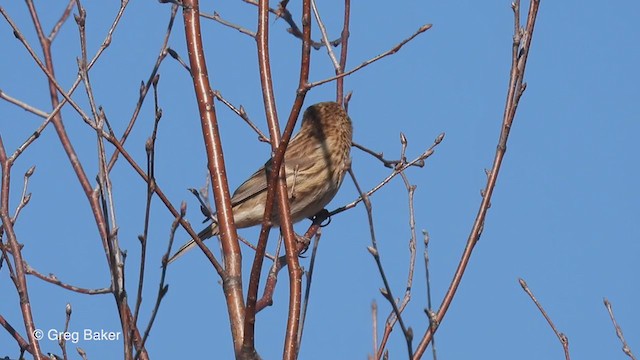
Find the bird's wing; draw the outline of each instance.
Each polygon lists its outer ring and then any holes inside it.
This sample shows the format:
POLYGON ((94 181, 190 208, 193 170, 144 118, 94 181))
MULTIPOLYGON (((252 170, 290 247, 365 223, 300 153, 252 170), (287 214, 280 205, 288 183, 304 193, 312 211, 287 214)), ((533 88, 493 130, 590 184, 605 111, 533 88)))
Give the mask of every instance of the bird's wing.
MULTIPOLYGON (((267 173, 264 166, 263 166, 238 187, 234 193, 231 200, 233 206, 240 204, 258 195, 263 192, 267 190, 267 173)), ((264 165, 270 164, 271 160, 270 160, 264 165)))
MULTIPOLYGON (((269 159, 266 163, 247 180, 237 188, 232 197, 231 201, 233 206, 240 204, 262 193, 267 190, 267 179, 272 167, 273 159, 269 159)), ((287 158, 285 161, 285 171, 288 185, 291 186, 296 173, 312 165, 309 159, 303 159, 299 157, 292 160, 287 158)))

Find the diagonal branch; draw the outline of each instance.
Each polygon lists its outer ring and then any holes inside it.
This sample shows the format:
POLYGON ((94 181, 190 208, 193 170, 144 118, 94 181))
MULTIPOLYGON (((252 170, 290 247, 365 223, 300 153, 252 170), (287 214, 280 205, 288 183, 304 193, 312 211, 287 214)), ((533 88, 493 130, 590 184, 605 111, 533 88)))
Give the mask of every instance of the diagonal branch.
POLYGON ((512 64, 510 74, 510 79, 501 130, 492 168, 488 173, 486 186, 482 192, 482 198, 477 215, 471 230, 463 253, 453 279, 432 324, 427 330, 416 350, 414 359, 419 359, 423 354, 452 302, 470 259, 473 250, 482 233, 487 213, 491 203, 491 199, 506 150, 507 141, 515 115, 518 103, 525 87, 523 83, 524 74, 534 29, 535 22, 539 6, 539 0, 531 0, 527 20, 526 28, 522 31, 519 27, 519 7, 520 1, 516 0, 512 5, 516 24, 512 48, 512 64))
MULTIPOLYGON (((230 321, 235 352, 239 353, 243 339, 244 302, 242 290, 242 257, 233 216, 224 158, 214 103, 213 92, 209 83, 209 77, 202 43, 198 0, 185 0, 182 10, 185 28, 185 33, 193 82, 200 114, 202 129, 205 145, 220 229, 220 237, 225 265, 222 280, 230 321)), ((193 238, 202 250, 207 248, 198 237, 193 238)), ((213 265, 215 259, 209 258, 213 265)))

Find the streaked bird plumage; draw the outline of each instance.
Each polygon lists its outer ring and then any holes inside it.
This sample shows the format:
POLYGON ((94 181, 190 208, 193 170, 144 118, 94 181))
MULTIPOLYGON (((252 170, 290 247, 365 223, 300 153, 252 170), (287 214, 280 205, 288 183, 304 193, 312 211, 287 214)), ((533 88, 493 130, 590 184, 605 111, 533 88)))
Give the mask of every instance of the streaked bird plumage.
MULTIPOLYGON (((291 140, 285 154, 284 164, 289 195, 291 219, 293 223, 312 217, 320 211, 333 199, 341 185, 345 175, 350 166, 350 153, 353 129, 350 118, 341 106, 334 102, 322 102, 311 106, 304 112, 300 130, 291 140)), ((238 228, 245 228, 261 224, 265 209, 267 182, 267 170, 262 166, 234 191, 231 199, 235 223, 238 228)), ((219 234, 218 224, 214 222, 197 235, 203 240, 219 234)), ((192 239, 184 245, 169 259, 170 263, 195 246, 196 242, 192 239)), ((278 211, 274 209, 272 219, 273 226, 279 226, 278 211)), ((266 165, 271 165, 269 160, 266 165)))

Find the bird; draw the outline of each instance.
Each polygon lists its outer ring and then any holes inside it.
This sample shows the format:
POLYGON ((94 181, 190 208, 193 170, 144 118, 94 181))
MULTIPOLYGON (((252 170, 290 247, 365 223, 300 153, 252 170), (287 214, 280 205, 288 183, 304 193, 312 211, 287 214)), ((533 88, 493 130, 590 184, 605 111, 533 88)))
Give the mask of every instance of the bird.
MULTIPOLYGON (((300 130, 290 141, 285 153, 283 166, 285 170, 292 224, 318 214, 336 195, 351 164, 350 152, 352 143, 353 132, 352 121, 342 106, 335 102, 321 102, 308 107, 303 114, 300 130)), ((264 215, 267 191, 267 180, 272 158, 254 173, 234 191, 231 201, 236 228, 246 228, 261 224, 264 215)), ((197 234, 202 241, 219 234, 218 224, 214 221, 207 227, 197 234)), ((197 245, 192 238, 168 259, 169 264, 197 245)), ((277 209, 273 209, 271 221, 272 226, 279 226, 279 217, 277 209)))

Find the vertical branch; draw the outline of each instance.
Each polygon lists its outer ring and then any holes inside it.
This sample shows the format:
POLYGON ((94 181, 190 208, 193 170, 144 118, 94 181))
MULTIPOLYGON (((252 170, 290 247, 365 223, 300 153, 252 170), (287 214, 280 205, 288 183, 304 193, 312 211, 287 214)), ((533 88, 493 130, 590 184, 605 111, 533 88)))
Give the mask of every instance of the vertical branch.
MULTIPOLYGON (((350 16, 350 0, 345 0, 344 15, 344 20, 343 29, 341 35, 341 51, 340 58, 339 67, 336 71, 336 75, 341 75, 346 67, 347 56, 348 50, 348 41, 350 34, 349 30, 350 16)), ((336 85, 336 99, 339 104, 342 104, 344 99, 344 77, 338 77, 336 85)))
MULTIPOLYGON (((431 286, 430 277, 430 270, 429 266, 430 262, 429 257, 429 252, 428 248, 430 239, 429 233, 425 230, 423 230, 423 236, 424 250, 423 254, 425 270, 425 283, 427 302, 427 307, 425 308, 425 312, 429 319, 429 326, 437 327, 435 320, 435 312, 433 311, 432 298, 431 286)), ((433 359, 436 360, 437 358, 436 341, 434 336, 431 341, 432 355, 433 359)))
POLYGON ((299 354, 299 348, 302 342, 303 335, 305 322, 310 296, 311 287, 313 275, 319 242, 321 237, 321 233, 316 233, 313 244, 311 258, 310 256, 309 268, 306 272, 306 278, 304 294, 304 300, 302 306, 301 316, 297 339, 298 345, 298 350, 296 354, 296 359, 299 354))
MULTIPOLYGON (((81 51, 81 57, 78 61, 79 73, 85 88, 91 109, 96 132, 97 141, 98 169, 98 185, 102 202, 103 215, 105 226, 104 231, 109 234, 107 238, 109 259, 112 278, 112 290, 120 316, 123 332, 124 354, 125 359, 131 359, 134 345, 147 356, 140 342, 139 335, 128 304, 128 299, 125 287, 125 277, 124 262, 119 243, 111 180, 107 169, 106 154, 102 129, 106 121, 102 111, 98 114, 87 67, 87 53, 85 28, 86 12, 79 0, 76 0, 78 15, 74 16, 79 31, 81 51)), ((50 70, 52 76, 54 71, 50 70)))
POLYGON ((631 360, 637 360, 630 348, 625 339, 621 328, 618 324, 613 313, 612 306, 608 299, 604 298, 604 304, 607 310, 616 332, 617 337, 618 337, 622 344, 622 350, 631 360))
POLYGON ((141 244, 141 249, 139 270, 138 289, 134 314, 134 324, 138 324, 138 316, 142 301, 142 295, 144 284, 145 271, 148 234, 151 214, 151 204, 156 185, 155 172, 155 146, 159 123, 162 116, 162 111, 158 104, 158 83, 160 75, 158 73, 153 79, 154 98, 155 120, 151 136, 147 140, 145 144, 145 148, 147 156, 147 171, 148 177, 146 199, 145 206, 144 229, 142 235, 138 237, 141 244))
POLYGON ((281 138, 273 91, 269 52, 269 10, 268 1, 262 0, 259 2, 258 23, 258 30, 256 36, 260 74, 265 111, 269 129, 272 151, 276 154, 273 158, 273 167, 268 179, 267 197, 263 222, 251 272, 247 300, 247 308, 245 322, 245 340, 243 346, 243 353, 250 354, 255 352, 254 345, 255 315, 258 289, 262 264, 268 236, 270 221, 274 206, 274 195, 277 195, 281 232, 285 239, 286 259, 288 267, 290 289, 288 317, 283 359, 295 359, 298 349, 297 338, 301 310, 302 278, 302 271, 299 265, 295 236, 291 223, 286 179, 283 166, 284 155, 308 89, 309 64, 310 60, 310 0, 303 0, 303 35, 300 80, 293 107, 281 138))
POLYGON ((7 235, 8 245, 11 250, 15 266, 15 276, 11 276, 19 296, 21 310, 26 332, 28 335, 30 349, 29 352, 38 360, 43 359, 38 340, 36 338, 34 321, 27 287, 25 269, 24 263, 21 252, 21 247, 18 243, 11 219, 9 215, 9 201, 10 179, 10 173, 12 165, 12 160, 7 157, 2 139, 0 136, 0 162, 2 170, 2 175, 0 195, 0 217, 4 231, 7 235))
POLYGON ((508 91, 500 136, 494 159, 492 168, 487 174, 487 182, 482 194, 482 200, 475 220, 460 261, 448 290, 435 317, 435 323, 432 323, 423 336, 415 352, 414 359, 419 359, 430 342, 438 326, 442 321, 453 299, 464 274, 474 248, 481 235, 499 172, 506 150, 506 145, 519 100, 526 87, 523 83, 524 74, 532 38, 540 0, 531 0, 525 29, 521 29, 519 25, 520 12, 519 11, 520 1, 516 0, 512 5, 514 11, 515 27, 512 49, 512 63, 508 91))
MULTIPOLYGON (((227 304, 234 346, 236 354, 241 348, 243 336, 244 304, 242 290, 242 256, 237 238, 237 234, 232 211, 223 152, 214 104, 214 96, 210 86, 204 51, 202 43, 198 0, 184 0, 183 13, 186 39, 194 87, 197 99, 201 120, 203 134, 207 155, 209 170, 220 229, 220 236, 224 260, 225 269, 222 278, 224 291, 227 304)), ((205 246, 197 236, 194 239, 200 248, 206 250, 205 246)), ((209 259, 215 267, 215 260, 210 252, 208 252, 209 259)))
MULTIPOLYGON (((129 324, 131 324, 131 313, 127 303, 123 284, 118 284, 123 277, 123 267, 116 264, 111 239, 116 234, 109 234, 106 217, 102 210, 98 191, 94 191, 64 127, 59 111, 67 100, 81 116, 92 128, 99 130, 71 99, 70 95, 83 78, 79 75, 70 92, 66 95, 56 82, 51 49, 51 43, 54 37, 47 38, 44 33, 36 10, 32 0, 26 0, 27 6, 43 52, 45 64, 41 63, 27 42, 2 8, 0 10, 14 30, 15 34, 29 52, 48 79, 50 98, 53 110, 50 116, 62 146, 66 154, 91 207, 110 268, 113 292, 117 305, 125 338, 129 335, 129 324), (65 99, 61 102, 58 97, 58 90, 65 99)), ((107 38, 90 64, 82 66, 86 73, 110 42, 110 36, 116 27, 128 1, 123 0, 117 17, 109 31, 107 38)), ((134 341, 138 347, 137 329, 133 328, 134 341)), ((148 358, 144 349, 142 353, 143 358, 148 358)), ((84 21, 82 11, 78 20, 84 21)), ((125 356, 131 356, 130 352, 126 350, 125 356)), ((75 1, 81 11, 79 2, 75 1)), ((125 347, 129 342, 126 338, 125 347)))
POLYGON ((550 326, 552 330, 562 345, 566 360, 570 360, 569 343, 568 337, 563 333, 558 331, 558 330, 550 317, 544 309, 541 304, 537 299, 529 288, 525 280, 520 277, 519 282, 521 286, 534 303, 550 326))

